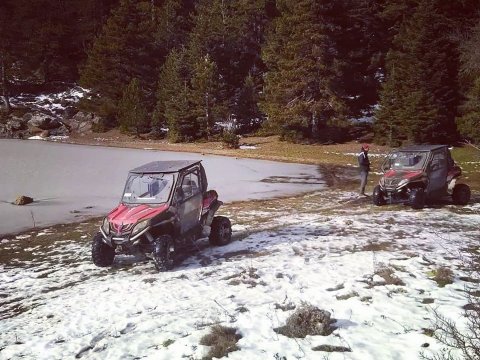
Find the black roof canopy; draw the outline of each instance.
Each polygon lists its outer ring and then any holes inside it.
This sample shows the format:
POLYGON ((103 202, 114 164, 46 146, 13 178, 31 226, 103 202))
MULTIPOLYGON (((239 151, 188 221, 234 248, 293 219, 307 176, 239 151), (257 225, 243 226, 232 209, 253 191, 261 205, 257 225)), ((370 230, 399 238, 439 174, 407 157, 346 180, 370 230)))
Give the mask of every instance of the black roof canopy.
POLYGON ((397 151, 405 151, 420 152, 424 152, 436 150, 441 148, 448 147, 448 145, 409 145, 411 146, 401 147, 403 148, 398 148, 397 151))
POLYGON ((130 170, 130 173, 135 173, 139 174, 148 173, 169 173, 178 172, 197 164, 201 162, 201 160, 182 160, 178 161, 156 161, 148 163, 134 169, 130 170))

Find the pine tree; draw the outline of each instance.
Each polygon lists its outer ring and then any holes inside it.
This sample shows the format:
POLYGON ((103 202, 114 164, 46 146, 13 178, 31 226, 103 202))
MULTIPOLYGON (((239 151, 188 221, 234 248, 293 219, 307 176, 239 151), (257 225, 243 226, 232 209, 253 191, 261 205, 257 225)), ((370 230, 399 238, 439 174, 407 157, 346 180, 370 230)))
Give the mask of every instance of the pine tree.
POLYGON ((145 108, 141 89, 140 88, 140 83, 138 79, 133 78, 123 91, 123 94, 118 107, 118 116, 121 130, 128 132, 133 130, 138 137, 148 124, 147 114, 145 108))
POLYGON ((191 113, 191 108, 192 106, 189 98, 190 96, 188 85, 185 80, 180 86, 175 99, 173 98, 167 100, 165 114, 169 128, 168 137, 171 142, 184 142, 193 141, 198 138, 199 128, 198 124, 191 113))
POLYGON ((336 51, 334 42, 328 29, 330 20, 326 11, 331 3, 327 2, 320 3, 312 0, 302 0, 297 2, 283 1, 279 2, 279 8, 281 15, 273 21, 263 53, 263 58, 267 65, 269 70, 266 75, 264 94, 266 99, 262 102, 262 108, 268 116, 268 125, 273 129, 280 132, 287 126, 298 128, 309 128, 311 137, 318 138, 328 125, 339 122, 344 118, 345 108, 340 89, 336 86, 340 78, 339 65, 334 55, 336 51))
POLYGON ((151 111, 155 103, 154 94, 159 66, 165 54, 162 46, 155 41, 155 31, 157 27, 157 9, 155 2, 147 1, 121 0, 120 4, 114 9, 103 30, 91 48, 87 62, 81 73, 81 84, 93 91, 90 101, 85 105, 107 117, 113 114, 105 114, 105 108, 114 113, 122 94, 122 90, 129 82, 131 78, 137 78, 148 97, 145 100, 146 110, 151 111))
MULTIPOLYGON (((161 132, 161 128, 168 126, 170 135, 179 132, 175 130, 175 123, 173 122, 168 123, 166 113, 167 102, 174 100, 177 96, 182 84, 185 80, 182 75, 181 63, 184 61, 185 53, 184 49, 180 50, 175 49, 170 52, 162 66, 157 86, 156 100, 157 99, 155 110, 152 119, 152 131, 158 134, 161 132)), ((173 137, 177 138, 177 134, 173 137)))
POLYGON ((452 63, 455 63, 455 44, 449 39, 448 20, 438 12, 435 0, 422 0, 412 16, 402 24, 400 31, 393 41, 393 46, 387 55, 386 70, 387 78, 381 94, 381 106, 376 115, 375 129, 377 140, 382 141, 387 140, 392 144, 403 141, 418 143, 445 142, 455 134, 455 127, 454 120, 456 108, 458 104, 458 89, 456 73, 452 69, 452 63))
POLYGON ((194 67, 191 82, 191 90, 192 112, 194 115, 196 123, 199 125, 200 129, 199 137, 210 140, 216 120, 220 120, 222 116, 226 117, 225 109, 222 103, 219 81, 216 64, 207 56, 199 59, 194 67))
POLYGON ((457 119, 457 124, 459 131, 463 137, 478 144, 480 143, 480 22, 472 28, 468 37, 461 44, 461 75, 465 89, 465 99, 460 109, 460 115, 457 119))
POLYGON ((170 141, 175 142, 191 141, 198 138, 199 128, 198 124, 192 110, 191 96, 189 87, 188 72, 187 65, 185 61, 186 54, 184 49, 177 50, 175 49, 171 51, 162 67, 158 84, 156 112, 158 118, 159 124, 165 124, 168 128, 168 137, 170 141))
POLYGON ((165 0, 158 12, 158 24, 155 36, 157 42, 161 43, 167 54, 172 48, 177 48, 185 44, 187 38, 192 26, 192 14, 194 10, 194 6, 195 0, 165 0))
POLYGON ((188 44, 189 61, 192 72, 199 60, 207 55, 216 64, 219 82, 218 86, 222 101, 228 108, 228 115, 233 114, 238 111, 238 97, 243 86, 245 78, 249 73, 255 76, 257 82, 261 82, 264 66, 261 56, 261 47, 264 37, 264 32, 268 19, 265 0, 199 0, 193 21, 193 25, 188 44))
POLYGON ((10 98, 10 77, 9 72, 11 68, 15 51, 15 36, 11 32, 12 28, 15 29, 15 26, 12 24, 14 19, 13 13, 14 11, 14 6, 13 1, 6 0, 6 1, 0 3, 0 74, 1 94, 5 112, 9 113, 11 111, 10 98))
MULTIPOLYGON (((160 7, 158 26, 155 36, 157 42, 162 44, 166 54, 171 55, 165 57, 165 62, 172 61, 177 56, 181 56, 183 62, 185 59, 183 46, 186 41, 189 32, 191 28, 191 13, 194 8, 194 2, 191 0, 168 0, 160 7), (176 53, 170 54, 173 49, 176 53), (174 50, 180 48, 183 50, 174 50)), ((161 132, 161 128, 167 125, 165 114, 165 101, 173 96, 176 96, 170 92, 175 88, 172 82, 172 78, 165 78, 170 75, 164 73, 164 69, 172 69, 172 64, 163 65, 157 85, 155 109, 152 115, 152 119, 151 126, 153 134, 158 136, 161 132)))
POLYGON ((259 85, 255 83, 255 77, 249 74, 245 79, 243 87, 239 91, 238 99, 235 110, 235 115, 237 122, 237 132, 242 133, 247 133, 258 129, 261 123, 263 116, 258 106, 259 100, 259 85))
POLYGON ((340 86, 345 94, 344 100, 346 104, 349 116, 356 117, 371 114, 373 106, 378 102, 378 91, 380 86, 381 70, 384 65, 384 56, 388 48, 388 29, 381 16, 382 6, 382 1, 374 0, 336 0, 329 10, 330 17, 334 27, 330 30, 337 50, 336 56, 340 60, 341 69, 340 73, 342 77, 340 86))

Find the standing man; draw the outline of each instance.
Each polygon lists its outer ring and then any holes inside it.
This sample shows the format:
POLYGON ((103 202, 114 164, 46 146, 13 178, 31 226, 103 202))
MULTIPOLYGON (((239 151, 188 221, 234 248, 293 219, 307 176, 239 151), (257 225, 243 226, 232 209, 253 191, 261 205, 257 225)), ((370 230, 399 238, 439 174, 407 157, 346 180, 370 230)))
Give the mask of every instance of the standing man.
POLYGON ((367 183, 368 172, 370 171, 370 162, 368 157, 369 145, 367 144, 363 144, 361 149, 361 153, 358 156, 358 160, 360 172, 360 182, 361 180, 360 189, 360 194, 366 196, 365 191, 365 187, 367 183))

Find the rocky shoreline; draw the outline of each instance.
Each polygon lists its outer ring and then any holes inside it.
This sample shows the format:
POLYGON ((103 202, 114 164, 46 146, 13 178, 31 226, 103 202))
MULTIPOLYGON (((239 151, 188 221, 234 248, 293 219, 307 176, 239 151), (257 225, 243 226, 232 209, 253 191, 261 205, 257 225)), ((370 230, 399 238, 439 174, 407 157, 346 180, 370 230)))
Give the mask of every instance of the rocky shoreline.
POLYGON ((77 105, 78 101, 86 95, 89 91, 77 86, 73 86, 66 89, 63 86, 62 91, 44 94, 21 94, 11 99, 13 110, 11 114, 5 115, 0 123, 0 138, 13 139, 27 139, 33 137, 45 138, 54 137, 64 137, 73 134, 84 134, 92 132, 95 126, 99 124, 101 119, 98 115, 81 111, 79 111, 77 105))

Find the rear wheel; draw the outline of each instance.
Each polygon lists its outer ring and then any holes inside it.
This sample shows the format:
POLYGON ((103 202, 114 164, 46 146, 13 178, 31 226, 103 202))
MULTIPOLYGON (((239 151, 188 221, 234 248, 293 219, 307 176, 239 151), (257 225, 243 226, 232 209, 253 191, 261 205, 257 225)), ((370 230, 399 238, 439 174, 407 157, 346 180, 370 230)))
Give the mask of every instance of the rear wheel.
POLYGON ((458 184, 454 187, 452 195, 453 203, 456 205, 467 205, 470 200, 471 192, 469 186, 465 184, 458 184))
POLYGON ((372 199, 373 199, 373 204, 378 206, 385 205, 385 199, 383 191, 381 189, 380 185, 378 185, 374 187, 372 199))
POLYGON ((156 269, 160 272, 167 271, 173 268, 173 263, 174 243, 172 237, 169 235, 163 235, 155 240, 154 245, 153 258, 155 265, 156 269))
POLYGON ((423 209, 425 205, 426 198, 424 189, 420 188, 415 188, 411 190, 409 198, 410 206, 414 209, 423 209))
POLYGON ((97 233, 94 237, 92 241, 92 257, 93 263, 97 266, 102 267, 106 267, 112 265, 114 260, 115 254, 115 249, 108 245, 103 241, 103 236, 101 233, 97 233))
POLYGON ((230 243, 232 233, 231 224, 230 220, 226 217, 220 216, 216 216, 213 220, 211 226, 211 230, 209 238, 210 245, 221 246, 230 243))

